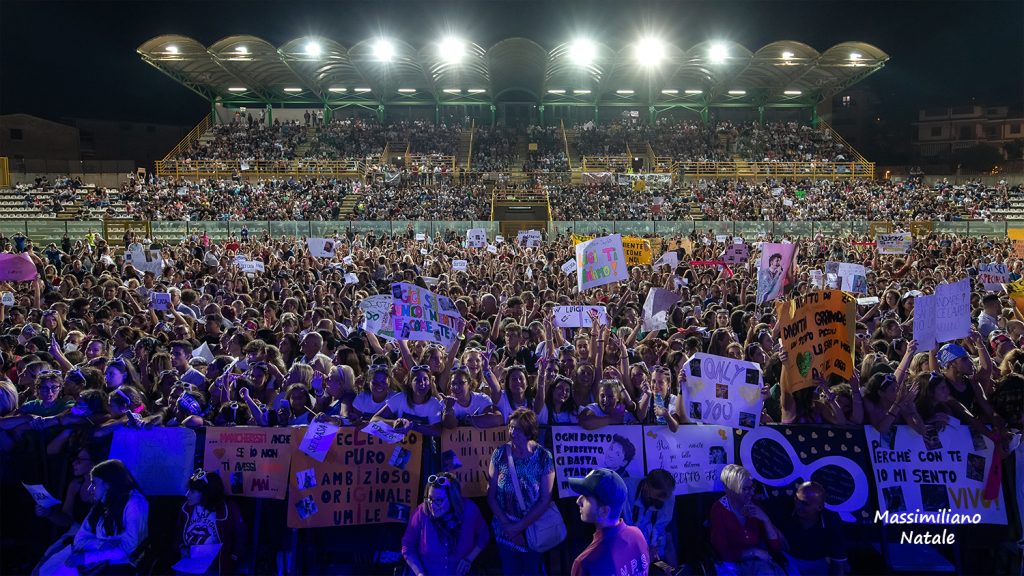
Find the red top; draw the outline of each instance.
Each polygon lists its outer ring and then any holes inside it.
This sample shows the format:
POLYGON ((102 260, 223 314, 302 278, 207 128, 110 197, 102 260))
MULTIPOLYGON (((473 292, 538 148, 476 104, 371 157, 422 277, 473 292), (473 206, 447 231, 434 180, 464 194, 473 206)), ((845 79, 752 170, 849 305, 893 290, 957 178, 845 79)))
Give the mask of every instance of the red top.
POLYGON ((739 562, 744 552, 750 548, 759 547, 766 548, 772 551, 779 551, 783 542, 777 537, 773 540, 765 539, 765 525, 757 518, 747 517, 745 525, 741 525, 738 517, 731 511, 727 499, 724 495, 720 500, 713 505, 710 512, 711 534, 712 545, 722 561, 731 562, 739 562))
POLYGON ((620 519, 616 525, 609 528, 600 528, 595 532, 592 543, 577 557, 572 566, 572 576, 647 576, 650 562, 648 545, 642 532, 634 526, 627 525, 620 519))

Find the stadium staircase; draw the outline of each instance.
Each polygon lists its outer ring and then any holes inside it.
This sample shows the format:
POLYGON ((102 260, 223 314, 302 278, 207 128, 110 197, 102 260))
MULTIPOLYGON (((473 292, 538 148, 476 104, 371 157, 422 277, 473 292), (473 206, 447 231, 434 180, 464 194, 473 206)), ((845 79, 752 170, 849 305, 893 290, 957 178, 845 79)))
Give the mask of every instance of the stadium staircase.
POLYGON ((1024 191, 1013 193, 1009 198, 1009 208, 1006 209, 992 210, 992 216, 1006 220, 1019 221, 1024 220, 1024 191))
POLYGON ((312 146, 313 141, 317 135, 316 127, 312 126, 306 126, 303 141, 295 147, 295 158, 300 159, 305 158, 312 146))
POLYGON ((475 119, 468 130, 464 130, 460 135, 458 151, 456 157, 456 169, 465 169, 467 172, 471 170, 472 150, 473 140, 475 132, 475 119))

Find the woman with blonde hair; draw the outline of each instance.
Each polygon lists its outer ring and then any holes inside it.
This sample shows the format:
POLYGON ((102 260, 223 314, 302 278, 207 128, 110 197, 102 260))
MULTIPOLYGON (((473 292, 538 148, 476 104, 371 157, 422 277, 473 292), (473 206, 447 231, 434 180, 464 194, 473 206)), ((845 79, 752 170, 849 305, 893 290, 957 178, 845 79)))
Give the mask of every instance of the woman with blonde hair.
POLYGON ((710 514, 711 540, 715 552, 725 565, 726 572, 743 576, 785 574, 786 572, 780 564, 783 539, 781 534, 761 507, 754 503, 754 481, 749 472, 740 465, 730 464, 723 468, 720 477, 725 488, 725 494, 712 506, 710 514))

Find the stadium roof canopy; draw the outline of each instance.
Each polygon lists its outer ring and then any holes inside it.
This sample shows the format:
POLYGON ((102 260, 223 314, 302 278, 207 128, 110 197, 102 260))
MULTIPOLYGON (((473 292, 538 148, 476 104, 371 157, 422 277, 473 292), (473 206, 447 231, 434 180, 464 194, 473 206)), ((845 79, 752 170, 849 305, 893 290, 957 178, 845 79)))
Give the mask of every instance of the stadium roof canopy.
POLYGON ((776 41, 753 52, 736 43, 704 42, 686 49, 669 44, 646 47, 659 53, 645 64, 637 58, 638 46, 612 47, 598 43, 586 44, 583 57, 578 44, 562 44, 550 50, 527 38, 507 38, 488 48, 470 43, 460 45, 458 62, 444 55, 437 44, 418 48, 397 40, 389 40, 382 53, 378 38, 346 47, 327 38, 301 37, 277 47, 258 37, 245 35, 228 36, 208 47, 184 35, 162 35, 144 42, 137 50, 143 60, 210 101, 227 105, 292 104, 299 106, 492 104, 507 101, 594 106, 615 105, 700 108, 713 107, 806 107, 815 105, 882 68, 890 56, 875 46, 861 42, 844 42, 820 52, 802 42, 776 41))

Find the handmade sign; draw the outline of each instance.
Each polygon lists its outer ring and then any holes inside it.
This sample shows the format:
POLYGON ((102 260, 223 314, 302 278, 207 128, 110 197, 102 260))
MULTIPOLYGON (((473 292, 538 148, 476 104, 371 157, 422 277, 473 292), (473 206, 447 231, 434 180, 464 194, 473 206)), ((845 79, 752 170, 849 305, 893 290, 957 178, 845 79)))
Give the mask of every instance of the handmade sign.
POLYGON ((758 273, 758 279, 756 303, 761 304, 781 297, 792 284, 789 272, 791 268, 795 246, 787 243, 761 243, 761 249, 762 253, 758 273))
POLYGON ((466 242, 467 247, 474 248, 484 248, 488 243, 486 230, 482 228, 474 228, 467 231, 466 242))
POLYGON ((674 434, 668 427, 644 426, 644 448, 648 472, 660 468, 670 473, 676 481, 674 495, 680 495, 725 491, 720 478, 721 471, 726 465, 735 463, 734 435, 731 427, 708 425, 681 426, 674 434))
POLYGON ((401 442, 405 437, 405 433, 396 431, 391 425, 384 421, 372 421, 360 431, 363 433, 374 436, 389 444, 395 444, 401 442))
POLYGON ((186 493, 188 480, 194 470, 196 435, 193 430, 183 427, 161 427, 148 429, 118 428, 114 432, 109 458, 123 461, 126 467, 131 470, 142 492, 148 496, 182 496, 186 493))
MULTIPOLYGON (((876 508, 869 482, 870 467, 863 428, 825 428, 814 426, 785 426, 773 425, 742 432, 739 451, 739 461, 756 480, 770 487, 780 489, 791 488, 796 481, 815 481, 827 487, 825 507, 835 512, 846 522, 869 523, 876 508)), ((773 495, 778 496, 778 490, 773 490, 773 495)))
POLYGON ((878 234, 875 236, 877 249, 880 255, 903 255, 909 253, 912 245, 912 234, 908 232, 900 233, 878 234))
POLYGON ((649 291, 643 307, 643 329, 648 332, 667 328, 668 312, 674 304, 680 301, 681 297, 678 293, 660 288, 651 287, 649 291))
POLYGON ((395 337, 407 340, 418 340, 432 342, 447 346, 457 337, 463 326, 463 320, 454 305, 443 311, 438 296, 432 292, 410 283, 393 283, 392 288, 393 301, 391 314, 395 337))
POLYGON ((654 268, 658 268, 660 266, 669 266, 670 270, 674 270, 678 266, 679 260, 677 252, 674 250, 669 250, 662 254, 660 258, 654 263, 654 268))
POLYGON ((971 327, 970 308, 970 279, 964 279, 952 284, 941 284, 936 287, 934 296, 916 296, 914 303, 914 337, 918 342, 918 352, 929 352, 939 344, 966 337, 970 334, 971 327))
POLYGON ((722 256, 722 260, 728 264, 734 265, 746 263, 749 258, 749 248, 746 244, 740 243, 735 243, 728 246, 722 256))
POLYGON ((376 335, 388 339, 394 339, 394 326, 391 320, 391 313, 393 297, 389 295, 375 295, 366 298, 359 303, 359 307, 363 312, 364 319, 362 325, 363 329, 376 335))
POLYGON ((287 493, 290 460, 294 449, 293 428, 229 427, 211 427, 206 429, 206 439, 204 453, 204 469, 219 472, 228 495, 261 498, 284 499, 287 493))
POLYGON ((576 272, 577 268, 577 263, 575 259, 571 259, 564 263, 561 267, 562 272, 566 275, 570 275, 576 272))
POLYGON ((21 483, 30 494, 37 505, 43 508, 50 508, 61 504, 61 501, 51 495, 44 485, 40 484, 27 484, 23 482, 21 483))
POLYGON ((443 430, 441 438, 442 471, 452 473, 460 482, 463 497, 479 497, 486 496, 488 485, 487 473, 493 452, 500 446, 508 441, 507 428, 503 426, 489 429, 481 429, 470 427, 463 427, 443 430))
POLYGON ((336 244, 333 239, 325 238, 307 238, 307 245, 311 256, 318 258, 333 258, 335 255, 335 248, 336 244))
POLYGON ((862 294, 867 292, 866 268, 861 264, 840 262, 826 262, 825 272, 826 274, 826 285, 830 288, 838 288, 856 294, 862 294))
POLYGON ((340 428, 328 422, 314 422, 306 427, 306 431, 299 445, 299 450, 322 463, 333 442, 335 436, 340 428))
MULTIPOLYGON (((623 236, 621 239, 626 259, 626 264, 630 266, 639 265, 650 265, 652 262, 653 252, 650 240, 634 236, 623 236)), ((575 245, 595 239, 591 236, 585 236, 573 235, 572 239, 575 245)))
POLYGON ((409 433, 401 443, 393 445, 349 427, 339 429, 325 460, 321 462, 298 450, 292 453, 290 483, 287 525, 291 528, 307 528, 400 522, 408 522, 412 509, 419 504, 419 485, 423 438, 417 433, 409 433))
POLYGON ((602 306, 559 306, 555 307, 554 312, 555 326, 565 328, 590 328, 592 325, 590 317, 590 311, 596 311, 599 316, 599 321, 601 325, 607 325, 609 320, 607 314, 606 307, 602 306))
POLYGON ((244 273, 263 273, 265 270, 265 266, 263 262, 258 260, 244 260, 238 263, 239 269, 244 273))
POLYGON ((826 290, 812 293, 776 304, 776 312, 779 319, 782 347, 788 354, 788 359, 783 365, 781 386, 791 392, 815 386, 814 375, 826 378, 831 374, 838 374, 841 378, 848 379, 852 376, 856 313, 856 301, 852 296, 837 290, 826 290))
POLYGON ((752 429, 759 425, 763 401, 761 393, 763 379, 760 367, 755 363, 698 352, 682 366, 687 379, 682 390, 684 398, 684 408, 690 421, 752 429))
POLYGON ((576 244, 575 248, 577 267, 577 287, 580 292, 596 287, 628 279, 628 272, 620 235, 615 234, 576 244))
POLYGON ((540 246, 542 237, 540 231, 536 230, 520 230, 517 235, 517 245, 522 246, 531 247, 531 248, 540 246))
POLYGON ((982 263, 979 267, 978 281, 983 284, 986 290, 995 291, 1000 291, 1003 285, 1009 281, 1009 272, 1007 266, 1002 263, 982 263))
POLYGON ((558 426, 552 428, 556 478, 559 499, 578 496, 568 485, 567 480, 571 478, 584 477, 592 470, 599 467, 615 470, 623 479, 630 477, 639 478, 644 476, 643 454, 639 452, 643 447, 643 428, 639 426, 606 426, 597 430, 589 431, 579 426, 558 426))
POLYGON ((468 260, 452 260, 452 267, 453 271, 468 271, 468 260))
POLYGON ((874 427, 864 426, 864 432, 869 446, 881 518, 887 523, 926 524, 1007 524, 1007 516, 1002 493, 997 482, 995 497, 988 500, 983 493, 993 465, 993 443, 983 435, 972 435, 971 429, 955 421, 940 432, 929 429, 928 436, 922 436, 907 425, 892 426, 888 434, 882 435, 874 427), (969 521, 951 521, 965 516, 969 521))
POLYGON ((150 308, 154 310, 160 310, 162 311, 170 309, 171 301, 171 295, 166 292, 152 292, 150 296, 150 308))

